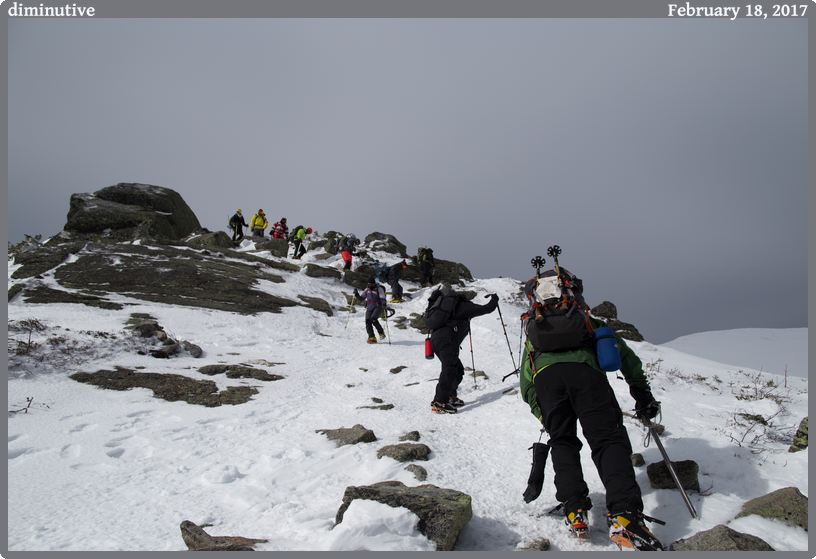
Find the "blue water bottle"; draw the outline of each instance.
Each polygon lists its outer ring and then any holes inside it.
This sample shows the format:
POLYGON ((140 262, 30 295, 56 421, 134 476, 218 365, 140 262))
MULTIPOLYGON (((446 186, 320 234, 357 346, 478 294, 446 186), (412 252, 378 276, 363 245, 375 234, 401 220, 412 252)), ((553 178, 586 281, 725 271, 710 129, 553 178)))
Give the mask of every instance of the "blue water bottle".
POLYGON ((620 370, 622 364, 617 343, 612 329, 608 327, 602 327, 594 330, 593 335, 593 339, 600 368, 604 371, 609 372, 620 370))

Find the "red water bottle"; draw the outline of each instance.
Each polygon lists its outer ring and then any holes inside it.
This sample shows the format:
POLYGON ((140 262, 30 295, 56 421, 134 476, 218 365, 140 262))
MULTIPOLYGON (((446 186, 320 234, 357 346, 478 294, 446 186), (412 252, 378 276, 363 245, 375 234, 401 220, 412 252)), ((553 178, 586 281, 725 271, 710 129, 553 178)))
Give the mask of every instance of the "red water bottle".
POLYGON ((431 342, 430 338, 426 338, 425 343, 425 358, 431 360, 434 358, 434 354, 432 349, 431 346, 431 342))

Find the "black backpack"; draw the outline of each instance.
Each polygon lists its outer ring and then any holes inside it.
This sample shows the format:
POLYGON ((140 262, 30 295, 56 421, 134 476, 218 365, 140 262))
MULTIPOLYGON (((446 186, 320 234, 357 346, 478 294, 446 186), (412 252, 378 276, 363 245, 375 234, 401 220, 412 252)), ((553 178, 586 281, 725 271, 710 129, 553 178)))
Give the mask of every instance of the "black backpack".
POLYGON ((530 312, 526 315, 525 330, 528 340, 536 351, 549 352, 576 349, 583 346, 592 348, 591 328, 589 325, 588 308, 583 296, 583 282, 564 268, 559 268, 560 276, 553 269, 543 273, 538 277, 530 279, 525 286, 524 291, 531 303, 530 312))
POLYGON ((392 266, 387 266, 383 264, 379 267, 376 275, 377 279, 380 283, 388 283, 390 273, 392 266))
POLYGON ((425 327, 431 330, 437 329, 442 327, 455 315, 458 304, 460 300, 460 296, 451 288, 443 287, 434 291, 429 298, 428 305, 423 315, 423 319, 425 327))
POLYGON ((289 236, 288 241, 290 242, 294 242, 297 234, 300 229, 304 229, 302 225, 297 225, 292 231, 289 236))

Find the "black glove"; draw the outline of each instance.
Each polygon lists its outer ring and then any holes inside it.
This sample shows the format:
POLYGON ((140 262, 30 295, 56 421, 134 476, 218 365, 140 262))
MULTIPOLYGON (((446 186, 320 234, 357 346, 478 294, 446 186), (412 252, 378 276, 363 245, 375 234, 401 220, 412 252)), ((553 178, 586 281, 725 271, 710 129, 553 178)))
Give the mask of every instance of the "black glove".
POLYGON ((655 400, 649 388, 630 388, 630 393, 636 402, 635 414, 638 419, 645 423, 645 420, 651 420, 660 412, 660 402, 655 400))
POLYGON ((355 297, 355 298, 359 298, 359 293, 357 289, 355 288, 353 293, 355 297))
POLYGON ((538 498, 542 490, 544 479, 544 474, 546 462, 549 451, 549 445, 542 443, 533 443, 532 449, 533 451, 533 459, 532 468, 528 480, 528 484, 523 496, 525 503, 529 503, 538 498))

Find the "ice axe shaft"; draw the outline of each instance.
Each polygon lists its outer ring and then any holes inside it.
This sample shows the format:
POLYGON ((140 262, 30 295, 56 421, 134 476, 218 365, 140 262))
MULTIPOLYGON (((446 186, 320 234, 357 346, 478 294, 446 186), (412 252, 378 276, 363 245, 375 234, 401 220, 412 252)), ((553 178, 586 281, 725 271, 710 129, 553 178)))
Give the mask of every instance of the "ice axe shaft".
POLYGON ((668 455, 665 450, 659 437, 653 423, 647 419, 643 419, 644 423, 654 439, 668 469, 675 483, 680 490, 683 499, 692 517, 699 520, 699 515, 691 502, 677 475, 668 455))

